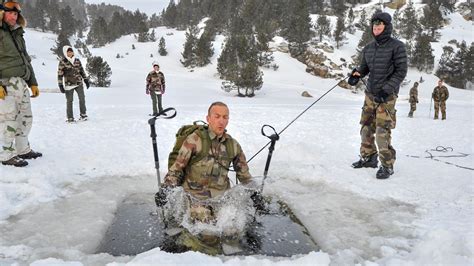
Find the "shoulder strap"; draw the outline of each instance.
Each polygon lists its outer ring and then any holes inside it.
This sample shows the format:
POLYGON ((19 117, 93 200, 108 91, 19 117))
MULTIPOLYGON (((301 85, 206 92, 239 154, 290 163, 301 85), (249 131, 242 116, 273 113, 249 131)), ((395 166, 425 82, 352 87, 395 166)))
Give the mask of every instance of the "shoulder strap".
POLYGON ((201 140, 202 150, 193 157, 191 159, 188 165, 191 165, 205 158, 208 154, 210 149, 211 143, 210 137, 205 126, 200 126, 195 132, 197 133, 201 140))

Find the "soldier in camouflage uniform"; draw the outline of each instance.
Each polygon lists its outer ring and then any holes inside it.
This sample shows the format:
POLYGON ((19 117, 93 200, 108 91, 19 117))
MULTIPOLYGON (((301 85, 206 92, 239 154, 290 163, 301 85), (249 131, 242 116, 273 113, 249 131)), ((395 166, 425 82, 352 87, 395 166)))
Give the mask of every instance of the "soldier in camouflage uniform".
POLYGON ((396 124, 396 112, 395 105, 398 95, 400 85, 407 73, 407 56, 405 46, 402 42, 391 37, 392 29, 391 18, 390 14, 383 12, 378 12, 371 18, 372 34, 375 40, 367 45, 362 52, 360 66, 352 72, 352 76, 360 78, 369 74, 368 82, 365 94, 365 98, 360 121, 361 127, 360 136, 361 134, 360 160, 351 164, 355 168, 367 167, 376 168, 378 164, 377 155, 377 147, 382 166, 377 170, 376 178, 381 179, 385 179, 394 173, 393 168, 396 157, 396 152, 391 143, 391 130, 395 128, 396 124))
POLYGON ((58 86, 61 92, 66 94, 67 108, 66 107, 67 115, 67 122, 75 122, 73 111, 74 90, 78 94, 80 114, 79 120, 87 120, 85 97, 83 82, 84 81, 88 90, 90 85, 89 80, 85 73, 80 60, 74 56, 73 48, 65 44, 63 48, 63 53, 64 57, 59 61, 57 74, 58 78, 58 86))
POLYGON ((28 138, 32 125, 32 114, 29 87, 33 98, 39 96, 39 91, 33 68, 31 64, 31 59, 26 50, 26 45, 23 36, 25 32, 26 21, 21 14, 21 6, 15 1, 6 1, 2 6, 0 3, 0 126, 2 143, 0 145, 0 160, 3 165, 11 165, 17 167, 22 167, 28 165, 27 159, 35 159, 42 156, 42 154, 31 149, 28 138))
MULTIPOLYGON (((250 174, 245 155, 239 143, 227 133, 225 130, 229 120, 229 109, 223 102, 214 102, 208 109, 207 121, 209 125, 207 131, 210 141, 209 153, 200 161, 190 164, 191 159, 201 152, 203 143, 200 136, 195 132, 190 134, 183 143, 175 162, 171 166, 165 178, 164 184, 165 190, 177 186, 182 186, 185 192, 189 194, 190 198, 190 216, 193 221, 207 223, 214 221, 215 217, 213 208, 202 203, 201 201, 221 195, 226 191, 230 189, 230 181, 227 173, 231 163, 236 171, 236 176, 239 181, 244 184, 248 184, 252 178, 250 174), (233 148, 234 154, 229 157, 226 148, 230 141, 233 148)), ((205 246, 209 247, 215 245, 217 241, 217 237, 212 235, 200 234, 197 238, 192 241, 187 240, 184 242, 199 243, 196 247, 190 246, 191 249, 198 250, 205 246)), ((159 193, 158 197, 166 198, 166 193, 159 193)))
POLYGON ((163 110, 162 103, 162 96, 165 92, 165 79, 164 75, 160 70, 159 64, 157 62, 153 62, 153 70, 147 75, 146 80, 146 94, 149 94, 152 100, 153 110, 153 114, 151 114, 155 116, 163 110))
POLYGON ((434 120, 438 119, 438 116, 440 107, 441 107, 442 119, 443 120, 447 119, 446 118, 446 102, 449 97, 449 92, 446 86, 443 85, 443 81, 441 78, 438 82, 438 86, 435 87, 433 91, 432 96, 434 103, 434 120))
POLYGON ((408 115, 408 117, 412 118, 413 116, 413 114, 416 109, 416 105, 418 102, 418 82, 415 82, 412 88, 410 89, 409 94, 410 111, 408 115))

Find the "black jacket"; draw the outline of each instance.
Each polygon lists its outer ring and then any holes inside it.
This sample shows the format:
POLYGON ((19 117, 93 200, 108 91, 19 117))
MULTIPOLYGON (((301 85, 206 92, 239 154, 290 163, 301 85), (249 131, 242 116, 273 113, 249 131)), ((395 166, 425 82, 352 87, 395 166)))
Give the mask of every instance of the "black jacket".
POLYGON ((369 73, 369 77, 366 91, 374 95, 378 94, 382 90, 389 95, 398 95, 401 82, 403 81, 407 73, 407 56, 404 43, 391 37, 392 29, 392 25, 388 24, 379 36, 374 36, 375 40, 367 45, 362 52, 361 64, 357 69, 363 78, 369 73))

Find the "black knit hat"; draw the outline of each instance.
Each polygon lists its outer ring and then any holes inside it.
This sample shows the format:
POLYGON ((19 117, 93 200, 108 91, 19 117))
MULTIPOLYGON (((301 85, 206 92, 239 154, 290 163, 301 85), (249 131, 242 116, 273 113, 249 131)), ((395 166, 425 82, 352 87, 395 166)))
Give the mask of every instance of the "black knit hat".
POLYGON ((374 14, 371 20, 372 25, 374 22, 375 21, 379 20, 383 22, 386 26, 387 25, 391 24, 391 21, 392 19, 390 14, 385 12, 379 12, 375 14, 374 14))

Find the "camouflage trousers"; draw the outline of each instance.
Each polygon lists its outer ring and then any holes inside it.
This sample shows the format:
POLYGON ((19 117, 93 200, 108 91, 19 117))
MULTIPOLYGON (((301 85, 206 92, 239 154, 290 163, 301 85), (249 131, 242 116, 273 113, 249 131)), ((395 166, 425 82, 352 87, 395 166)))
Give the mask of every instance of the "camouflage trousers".
POLYGON ((415 112, 416 108, 416 102, 410 102, 410 110, 408 115, 409 117, 413 117, 413 113, 415 112))
POLYGON ((446 119, 446 101, 434 101, 434 119, 438 119, 439 110, 441 109, 442 118, 443 120, 446 119))
POLYGON ((11 77, 4 84, 7 94, 4 100, 0 100, 0 129, 2 133, 0 140, 1 145, 0 156, 0 161, 6 161, 17 155, 27 153, 31 150, 29 145, 28 138, 32 125, 32 119, 33 121, 30 99, 30 95, 28 86, 22 78, 16 77, 11 77))
POLYGON ((73 108, 74 90, 77 93, 79 101, 79 106, 80 114, 82 115, 86 115, 86 111, 85 97, 84 88, 82 84, 71 90, 66 90, 65 93, 67 105, 66 111, 67 113, 67 118, 70 119, 74 118, 73 112, 73 108))
POLYGON ((361 137, 360 155, 364 158, 376 153, 378 148, 379 158, 382 164, 386 167, 393 167, 396 157, 396 152, 391 143, 391 130, 395 128, 396 124, 396 112, 395 105, 397 98, 395 97, 385 103, 379 104, 374 102, 372 98, 366 95, 361 115, 360 124, 362 125, 360 133, 361 137))
POLYGON ((162 103, 162 94, 158 93, 154 92, 156 91, 151 90, 150 92, 150 96, 152 100, 153 113, 156 114, 162 111, 163 110, 162 103))

